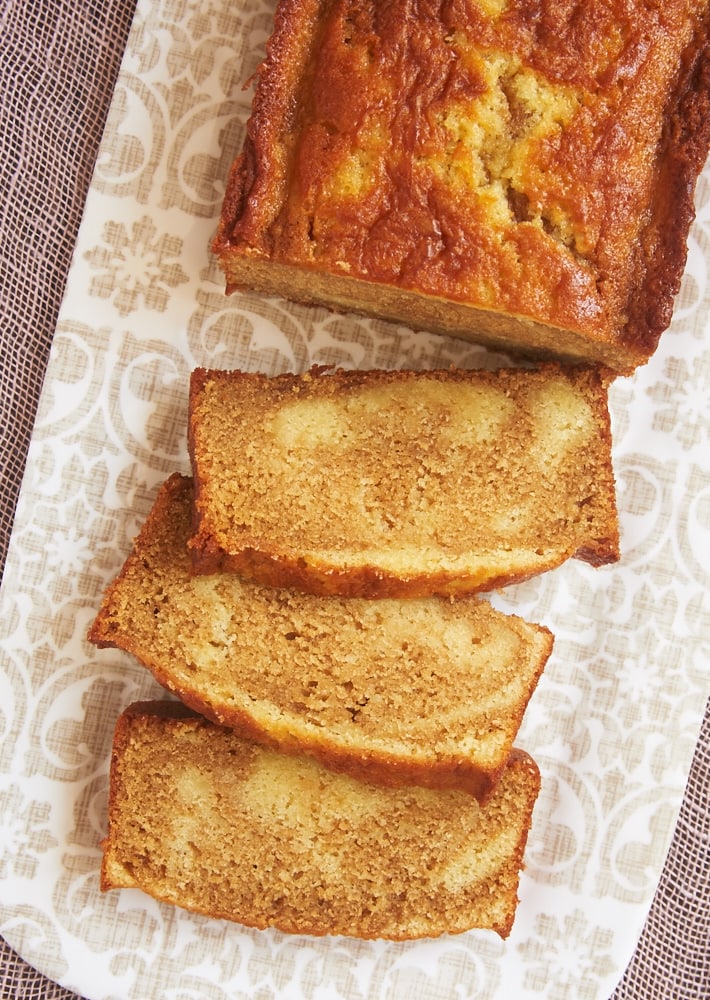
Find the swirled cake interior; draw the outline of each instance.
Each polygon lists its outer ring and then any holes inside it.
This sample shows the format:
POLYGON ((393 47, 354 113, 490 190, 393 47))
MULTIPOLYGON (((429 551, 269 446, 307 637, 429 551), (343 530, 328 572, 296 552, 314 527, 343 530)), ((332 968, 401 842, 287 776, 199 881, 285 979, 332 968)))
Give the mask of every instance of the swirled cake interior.
POLYGON ((199 369, 192 374, 190 401, 190 447, 196 484, 194 533, 190 541, 196 570, 229 568, 273 585, 293 585, 312 592, 371 597, 473 592, 518 581, 578 556, 598 565, 618 559, 618 531, 606 381, 598 369, 550 366, 535 370, 407 372, 403 371, 318 371, 269 378, 260 374, 199 369))
POLYGON ((482 798, 490 792, 507 760, 526 707, 553 646, 549 630, 495 610, 487 601, 472 599, 365 600, 315 596, 259 586, 230 573, 194 576, 186 543, 190 532, 192 489, 188 478, 173 475, 162 488, 121 572, 108 589, 88 637, 99 646, 114 646, 132 653, 169 689, 208 717, 283 751, 309 754, 336 768, 390 785, 413 783, 436 787, 458 786, 482 798))
POLYGON ((536 765, 524 752, 514 753, 490 800, 483 806, 465 792, 413 788, 385 789, 334 773, 305 758, 286 757, 244 741, 237 735, 165 703, 132 705, 118 720, 113 751, 108 835, 104 843, 101 888, 138 888, 158 899, 211 916, 303 934, 335 934, 400 940, 487 927, 507 937, 514 917, 523 853, 540 780, 536 765))

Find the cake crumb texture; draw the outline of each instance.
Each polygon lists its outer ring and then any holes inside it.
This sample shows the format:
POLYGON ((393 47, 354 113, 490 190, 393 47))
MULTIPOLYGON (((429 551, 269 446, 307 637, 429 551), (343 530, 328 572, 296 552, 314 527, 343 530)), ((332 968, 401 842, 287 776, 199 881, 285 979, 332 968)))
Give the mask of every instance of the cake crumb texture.
POLYGON ((384 784, 463 788, 482 799, 490 793, 506 763, 529 700, 551 652, 553 643, 550 630, 496 610, 486 600, 425 598, 407 600, 322 597, 261 586, 230 573, 194 576, 188 551, 193 491, 190 479, 176 474, 164 484, 123 568, 107 590, 88 638, 98 646, 114 646, 133 654, 170 691, 214 721, 230 726, 259 742, 289 753, 309 754, 331 767, 384 784))
POLYGON ((506 938, 514 920, 524 850, 540 780, 537 766, 527 754, 515 750, 491 798, 483 805, 465 792, 416 788, 386 789, 335 773, 306 758, 284 756, 250 743, 175 704, 139 702, 122 714, 116 727, 111 767, 108 835, 103 843, 101 889, 137 888, 162 901, 204 914, 263 929, 271 926, 287 932, 403 940, 486 927, 506 938))
POLYGON ((290 586, 314 593, 375 597, 476 592, 515 582, 557 566, 574 555, 598 566, 618 559, 618 528, 607 395, 608 373, 598 368, 548 364, 534 370, 412 372, 313 370, 305 374, 268 377, 261 374, 198 369, 192 373, 189 412, 189 446, 195 480, 194 527, 190 543, 195 571, 231 570, 274 586, 290 586))

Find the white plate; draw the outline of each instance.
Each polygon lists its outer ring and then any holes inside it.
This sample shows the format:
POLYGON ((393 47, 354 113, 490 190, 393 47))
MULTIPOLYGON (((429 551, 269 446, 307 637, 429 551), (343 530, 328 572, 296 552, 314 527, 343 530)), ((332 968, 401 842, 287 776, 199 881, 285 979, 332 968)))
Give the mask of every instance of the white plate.
POLYGON ((173 470, 187 471, 185 424, 188 375, 195 364, 280 371, 326 361, 361 367, 475 365, 481 352, 463 343, 249 296, 228 300, 209 252, 229 162, 239 143, 252 94, 238 87, 254 71, 271 25, 271 9, 258 0, 191 5, 142 0, 129 40, 76 249, 35 429, 1 596, 0 932, 24 958, 52 978, 89 998, 409 998, 606 998, 622 975, 644 922, 669 844, 710 685, 706 647, 710 562, 710 451, 708 439, 710 170, 701 179, 687 270, 672 326, 652 362, 631 379, 616 382, 611 392, 623 555, 619 565, 597 570, 576 562, 498 596, 498 605, 549 625, 558 641, 517 741, 537 757, 543 776, 513 933, 505 943, 486 931, 408 945, 290 937, 196 917, 156 903, 136 891, 100 895, 98 877, 112 728, 130 700, 163 692, 128 656, 90 648, 84 637, 103 589, 121 565, 158 486, 173 470))

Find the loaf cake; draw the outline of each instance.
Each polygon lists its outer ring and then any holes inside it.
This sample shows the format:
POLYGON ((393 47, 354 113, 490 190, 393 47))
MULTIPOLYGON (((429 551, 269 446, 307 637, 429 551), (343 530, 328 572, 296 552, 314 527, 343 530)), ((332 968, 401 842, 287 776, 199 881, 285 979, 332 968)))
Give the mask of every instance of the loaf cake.
POLYGON ((131 706, 117 721, 111 765, 108 833, 103 843, 101 890, 137 888, 162 901, 210 916, 262 929, 269 927, 301 934, 403 940, 483 928, 495 931, 504 939, 510 932, 518 901, 519 875, 540 778, 533 759, 516 750, 493 795, 484 806, 466 792, 415 788, 385 789, 328 770, 306 758, 284 756, 246 741, 230 731, 169 703, 141 703, 131 706))
POLYGON ((567 0, 411 4, 406 0, 281 0, 257 84, 244 144, 231 169, 214 247, 230 291, 246 288, 382 318, 515 351, 600 362, 625 374, 648 359, 669 322, 685 262, 696 180, 708 154, 710 131, 709 0, 577 4, 567 0))
POLYGON ((189 543, 196 573, 229 570, 274 586, 289 586, 313 593, 371 597, 474 593, 517 582, 576 556, 598 566, 618 559, 618 529, 605 372, 596 367, 563 367, 551 362, 535 370, 465 371, 313 371, 272 377, 254 373, 198 369, 192 373, 189 403, 189 448, 195 480, 194 527, 189 543))
POLYGON ((528 702, 551 651, 553 638, 547 629, 493 609, 487 601, 472 599, 367 600, 326 598, 261 587, 230 574, 194 577, 187 549, 192 495, 189 479, 175 474, 164 484, 122 570, 107 591, 88 638, 99 647, 114 646, 131 653, 184 702, 217 723, 228 725, 254 740, 290 752, 308 753, 329 766, 384 784, 414 783, 426 786, 462 788, 482 799, 489 793, 506 762, 528 702))

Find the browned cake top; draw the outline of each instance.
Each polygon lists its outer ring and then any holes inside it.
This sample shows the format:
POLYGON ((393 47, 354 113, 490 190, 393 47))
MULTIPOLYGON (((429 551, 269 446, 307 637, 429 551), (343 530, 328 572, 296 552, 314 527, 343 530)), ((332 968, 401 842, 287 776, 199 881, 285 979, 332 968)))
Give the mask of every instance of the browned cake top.
POLYGON ((255 104, 239 183, 225 206, 222 242, 255 253, 524 316, 598 338, 654 341, 667 323, 685 258, 685 232, 693 211, 691 183, 707 151, 708 126, 691 121, 706 88, 688 80, 707 70, 708 0, 669 0, 661 4, 616 0, 535 2, 524 0, 354 2, 350 0, 288 0, 281 4, 255 104))

